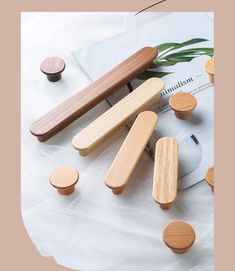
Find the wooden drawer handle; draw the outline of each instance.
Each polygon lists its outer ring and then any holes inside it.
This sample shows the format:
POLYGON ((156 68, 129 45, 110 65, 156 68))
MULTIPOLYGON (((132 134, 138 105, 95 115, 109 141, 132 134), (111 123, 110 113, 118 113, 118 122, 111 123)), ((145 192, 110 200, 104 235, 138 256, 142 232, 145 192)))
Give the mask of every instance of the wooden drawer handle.
POLYGON ((51 173, 49 177, 49 180, 52 186, 56 188, 61 195, 68 195, 72 194, 75 190, 75 186, 79 179, 79 174, 77 170, 73 167, 69 165, 62 165, 64 166, 59 166, 54 169, 51 173))
POLYGON ((110 168, 105 178, 105 184, 112 189, 113 194, 120 194, 124 189, 136 165, 139 160, 141 155, 145 148, 156 125, 158 120, 158 115, 150 111, 146 111, 139 114, 129 132, 119 151, 110 168))
POLYGON ((194 243, 196 238, 196 234, 194 230, 191 225, 182 221, 175 221, 169 224, 168 224, 163 233, 163 239, 165 243, 174 253, 178 254, 182 254, 188 251, 189 247, 190 249, 194 243))
POLYGON ((153 199, 160 204, 161 209, 170 209, 171 205, 175 199, 177 194, 178 169, 178 145, 177 141, 173 138, 169 137, 163 137, 158 140, 156 144, 155 157, 154 169, 153 190, 153 199))
POLYGON ((214 59, 209 59, 206 63, 205 65, 205 69, 208 74, 209 78, 209 81, 212 83, 214 83, 214 59))
POLYGON ((110 71, 84 89, 72 96, 36 121, 32 124, 30 130, 33 135, 37 136, 39 141, 46 141, 84 114, 104 99, 111 95, 133 79, 151 65, 154 59, 157 55, 157 49, 150 47, 146 47, 141 49, 110 71))
POLYGON ((211 188, 212 192, 214 192, 214 167, 215 166, 211 167, 207 170, 206 174, 205 179, 207 183, 211 188))
POLYGON ((135 117, 142 111, 151 105, 158 99, 160 98, 160 93, 163 88, 165 84, 161 79, 155 78, 151 78, 146 81, 129 94, 107 111, 74 137, 72 141, 73 147, 78 150, 80 154, 84 156, 88 154, 96 148, 109 137, 135 117))
POLYGON ((65 69, 66 65, 64 61, 61 58, 57 57, 50 57, 43 60, 40 66, 41 71, 45 74, 46 74, 48 81, 52 82, 56 82, 60 80, 62 76, 61 74, 65 69))
POLYGON ((172 95, 169 100, 169 105, 174 111, 176 117, 180 119, 188 119, 191 117, 192 111, 196 108, 197 104, 197 100, 196 99, 191 93, 183 92, 179 92, 179 93, 172 95))

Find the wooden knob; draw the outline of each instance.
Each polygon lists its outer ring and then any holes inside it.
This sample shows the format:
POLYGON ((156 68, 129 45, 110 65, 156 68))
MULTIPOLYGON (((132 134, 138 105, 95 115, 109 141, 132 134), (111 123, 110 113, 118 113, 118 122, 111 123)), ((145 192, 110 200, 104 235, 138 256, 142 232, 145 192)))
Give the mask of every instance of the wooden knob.
POLYGON ((40 68, 43 73, 47 75, 47 79, 52 82, 55 82, 60 80, 61 78, 61 73, 64 71, 65 67, 65 63, 61 58, 55 57, 49 57, 51 58, 46 58, 41 64, 40 68))
POLYGON ((206 181, 211 188, 212 192, 214 192, 214 167, 215 166, 211 167, 207 170, 205 178, 206 181))
POLYGON ((182 254, 186 252, 193 244, 195 240, 196 237, 194 229, 188 224, 184 222, 179 221, 175 221, 175 222, 170 223, 165 229, 163 233, 163 239, 166 245, 174 252, 178 254, 182 254))
POLYGON ((74 167, 67 165, 62 165, 64 166, 60 166, 54 169, 50 175, 49 180, 52 186, 55 186, 53 187, 57 188, 58 192, 63 195, 68 195, 74 192, 75 188, 75 184, 78 182, 79 176, 78 172, 74 167))
POLYGON ((205 69, 209 76, 209 79, 211 83, 214 83, 214 61, 213 59, 209 59, 206 63, 205 65, 205 69))
POLYGON ((180 119, 188 119, 191 115, 192 112, 195 108, 197 104, 197 100, 196 99, 192 94, 185 92, 180 92, 170 97, 169 102, 170 107, 174 110, 175 114, 176 117, 180 119))

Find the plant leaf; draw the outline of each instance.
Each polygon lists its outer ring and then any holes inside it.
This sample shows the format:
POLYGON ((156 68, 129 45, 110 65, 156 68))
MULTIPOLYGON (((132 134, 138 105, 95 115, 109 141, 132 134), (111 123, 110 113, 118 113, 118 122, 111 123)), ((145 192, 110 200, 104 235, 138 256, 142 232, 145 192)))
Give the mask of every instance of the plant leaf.
POLYGON ((171 48, 176 46, 177 45, 179 44, 177 43, 162 43, 164 44, 160 44, 154 47, 158 50, 158 52, 159 54, 171 48))
POLYGON ((177 57, 166 57, 167 61, 174 62, 176 64, 179 62, 189 62, 193 60, 196 56, 179 56, 177 57))
POLYGON ((165 72, 153 71, 147 70, 145 71, 136 77, 141 80, 146 80, 150 78, 155 77, 161 78, 169 74, 171 74, 171 72, 165 72))
POLYGON ((186 46, 194 44, 203 42, 208 41, 207 39, 199 38, 193 38, 195 39, 191 39, 187 41, 180 43, 166 43, 160 44, 156 46, 157 50, 158 50, 159 56, 160 58, 160 54, 168 50, 169 51, 175 50, 186 46))
POLYGON ((181 62, 189 62, 193 60, 195 58, 202 55, 207 55, 211 57, 213 56, 214 52, 214 48, 191 48, 178 51, 176 50, 190 45, 191 45, 207 41, 209 40, 202 38, 195 38, 183 42, 181 43, 175 43, 171 42, 167 43, 163 43, 156 46, 158 50, 158 57, 154 59, 152 64, 150 68, 137 77, 142 80, 145 80, 151 77, 158 77, 160 78, 165 76, 169 74, 171 74, 171 72, 160 72, 156 70, 157 69, 153 70, 151 69, 162 67, 173 66, 181 62), (171 52, 170 54, 168 53, 171 52))
POLYGON ((207 39, 199 38, 195 38, 190 40, 189 40, 175 46, 174 50, 177 49, 190 45, 191 45, 203 42, 208 41, 207 39))
POLYGON ((168 66, 172 66, 176 64, 176 63, 175 61, 171 61, 164 59, 161 60, 155 59, 153 62, 155 66, 155 67, 168 66))
POLYGON ((188 49, 180 51, 176 53, 170 54, 166 56, 165 55, 165 59, 169 60, 171 58, 179 57, 183 56, 188 57, 193 56, 197 56, 204 55, 213 56, 214 53, 214 49, 212 48, 191 48, 193 49, 188 49))

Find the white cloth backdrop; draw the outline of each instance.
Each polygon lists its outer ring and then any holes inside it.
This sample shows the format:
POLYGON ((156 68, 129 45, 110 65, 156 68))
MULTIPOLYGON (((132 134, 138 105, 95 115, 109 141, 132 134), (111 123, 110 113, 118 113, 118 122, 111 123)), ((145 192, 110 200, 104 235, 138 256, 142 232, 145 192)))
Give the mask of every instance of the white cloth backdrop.
POLYGON ((22 212, 24 222, 27 232, 42 255, 47 256, 53 256, 59 264, 70 268, 82 270, 171 270, 192 271, 213 270, 213 195, 206 183, 202 182, 191 188, 180 193, 174 206, 168 211, 162 211, 157 204, 153 202, 151 195, 153 167, 153 162, 147 153, 144 153, 124 193, 115 197, 104 184, 104 177, 111 163, 127 132, 125 127, 88 157, 80 157, 71 145, 71 139, 75 134, 108 108, 107 104, 103 102, 52 139, 45 143, 40 143, 29 132, 30 124, 41 115, 89 83, 89 80, 75 62, 70 52, 96 41, 110 37, 153 18, 165 15, 156 13, 147 13, 134 17, 132 13, 22 13, 22 63, 21 68, 22 82, 21 86, 22 100, 21 124, 22 147, 22 176, 21 180, 22 212), (165 226, 173 220, 186 220, 195 228, 197 235, 196 242, 192 249, 183 255, 177 255, 171 252, 164 244, 162 240, 162 233, 165 226), (75 193, 67 197, 60 196, 48 183, 48 175, 54 167, 61 164, 72 164, 80 171, 80 179, 75 193), (40 71, 39 67, 42 59, 49 56, 58 56, 63 58, 67 65, 66 69, 63 74, 63 80, 51 84, 40 71))

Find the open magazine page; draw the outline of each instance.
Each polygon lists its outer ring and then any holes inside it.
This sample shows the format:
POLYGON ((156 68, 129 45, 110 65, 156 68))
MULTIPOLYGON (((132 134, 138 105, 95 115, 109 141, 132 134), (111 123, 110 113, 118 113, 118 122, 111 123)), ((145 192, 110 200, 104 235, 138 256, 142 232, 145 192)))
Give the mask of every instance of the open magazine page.
POLYGON ((74 52, 73 54, 80 65, 91 79, 95 80, 124 59, 140 48, 146 46, 156 46, 162 44, 159 48, 168 46, 169 51, 161 52, 159 61, 164 64, 144 72, 139 78, 132 81, 129 87, 124 87, 119 91, 107 99, 111 106, 117 102, 131 91, 131 89, 136 87, 152 76, 161 77, 165 82, 166 86, 161 95, 161 99, 150 109, 158 113, 159 117, 159 121, 148 145, 148 151, 153 157, 156 140, 163 136, 171 136, 176 138, 179 143, 179 172, 180 176, 178 188, 184 189, 193 185, 203 180, 207 169, 213 165, 213 97, 214 87, 210 82, 204 68, 205 62, 212 56, 213 42, 213 20, 205 13, 173 13, 151 21, 141 27, 101 42, 94 44, 87 48, 74 52), (197 102, 197 106, 190 120, 181 120, 176 118, 173 111, 169 108, 168 101, 171 95, 181 91, 189 92, 196 96, 197 102), (175 50, 170 49, 168 43, 178 44, 175 50))

